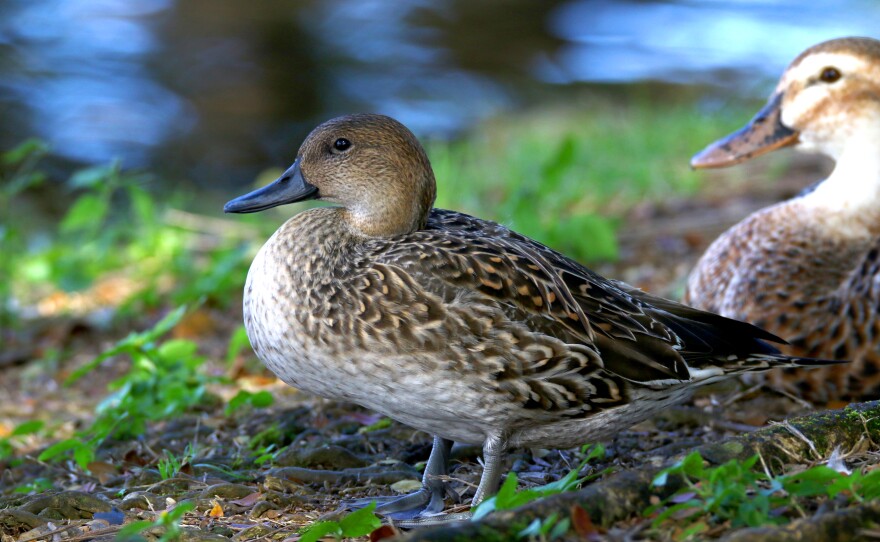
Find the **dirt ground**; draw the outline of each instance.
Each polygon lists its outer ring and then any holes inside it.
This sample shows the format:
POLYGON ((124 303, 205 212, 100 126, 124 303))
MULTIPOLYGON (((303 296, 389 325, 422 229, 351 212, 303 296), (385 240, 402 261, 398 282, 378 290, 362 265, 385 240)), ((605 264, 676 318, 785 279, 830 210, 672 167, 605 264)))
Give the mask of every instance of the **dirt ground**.
MULTIPOLYGON (((277 400, 271 407, 225 415, 220 406, 149 427, 147 434, 134 441, 104 443, 90 475, 70 463, 44 463, 35 459, 50 442, 37 436, 24 439, 18 460, 0 460, 0 533, 2 542, 112 540, 122 521, 151 520, 173 503, 191 499, 197 507, 183 519, 186 540, 297 540, 297 530, 321 517, 332 517, 342 500, 409 491, 421 476, 413 465, 427 460, 431 437, 397 424, 367 432, 362 430, 379 419, 359 407, 313 398, 276 382, 250 356, 232 369, 219 362, 225 354, 229 334, 240 322, 240 310, 203 309, 197 316, 207 322, 198 335, 201 353, 209 359, 209 371, 237 375, 236 386, 273 392, 277 400), (269 467, 250 463, 245 447, 259 434, 278 447, 288 446, 269 467), (196 453, 177 476, 163 481, 155 466, 166 450, 181 456, 189 444, 196 453), (40 479, 52 490, 18 493, 15 489, 40 479)), ((824 167, 806 161, 772 186, 745 183, 711 187, 698 197, 639 206, 626 217, 621 232, 621 261, 593 267, 599 272, 668 297, 679 298, 689 268, 716 235, 752 211, 799 192, 824 167)), ((125 334, 119 330, 96 325, 90 317, 31 322, 18 345, 29 344, 25 352, 6 351, 0 359, 0 430, 7 430, 29 419, 41 419, 58 426, 52 438, 64 438, 90 419, 109 382, 126 368, 121 360, 110 360, 96 373, 68 388, 59 385, 66 375, 125 334), (52 348, 70 353, 69 357, 47 355, 52 348)), ((692 403, 623 432, 607 444, 608 456, 593 469, 612 467, 617 471, 645 464, 657 464, 698 445, 743 433, 811 407, 762 389, 744 392, 734 384, 706 392, 692 403)), ((540 485, 559 478, 579 462, 577 450, 515 450, 508 465, 517 472, 522 485, 540 485)), ((480 476, 479 449, 465 445, 454 450, 453 487, 466 503, 480 476)), ((644 539, 647 520, 638 517, 615 525, 604 534, 610 539, 644 539)), ((227 399, 235 393, 234 386, 216 386, 211 392, 227 399)), ((145 322, 155 321, 161 315, 150 315, 145 322)))

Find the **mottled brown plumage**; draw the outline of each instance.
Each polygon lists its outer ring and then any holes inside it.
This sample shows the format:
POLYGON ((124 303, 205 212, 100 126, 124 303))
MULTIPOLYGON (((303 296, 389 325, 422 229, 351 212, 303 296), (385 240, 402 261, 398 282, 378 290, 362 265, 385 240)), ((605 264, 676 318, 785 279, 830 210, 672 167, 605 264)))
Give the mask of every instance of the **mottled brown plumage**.
POLYGON ((362 405, 437 436, 422 492, 383 507, 385 512, 442 510, 443 487, 433 478, 444 472, 450 440, 483 445, 486 466, 474 502, 496 491, 504 451, 511 446, 569 447, 605 438, 669 405, 686 400, 694 387, 735 374, 812 361, 782 357, 763 340, 778 340, 755 327, 658 298, 601 277, 568 258, 501 225, 456 212, 430 208, 435 190, 433 173, 421 146, 406 128, 390 118, 374 115, 356 115, 332 120, 314 129, 302 146, 293 167, 274 184, 227 204, 227 212, 249 212, 292 201, 317 198, 340 205, 303 211, 286 222, 261 249, 250 270, 245 291, 245 325, 256 354, 285 382, 309 392, 362 405))
POLYGON ((796 355, 853 360, 852 364, 828 367, 813 371, 774 372, 774 383, 789 387, 815 401, 880 397, 880 274, 878 256, 880 249, 880 41, 868 38, 847 38, 821 43, 805 51, 789 66, 765 109, 744 129, 714 144, 693 159, 695 167, 726 166, 788 144, 834 157, 836 166, 829 178, 793 199, 759 211, 724 233, 711 245, 691 275, 684 301, 697 307, 756 324, 784 337, 792 344, 783 351, 796 355))

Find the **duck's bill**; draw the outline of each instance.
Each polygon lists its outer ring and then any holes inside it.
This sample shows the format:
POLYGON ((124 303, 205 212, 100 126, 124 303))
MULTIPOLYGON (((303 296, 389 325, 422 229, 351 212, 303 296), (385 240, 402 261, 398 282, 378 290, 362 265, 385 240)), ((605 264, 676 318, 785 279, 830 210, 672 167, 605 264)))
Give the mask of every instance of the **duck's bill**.
POLYGON ((690 164, 694 169, 724 167, 736 164, 779 148, 795 144, 798 140, 798 132, 787 127, 781 122, 781 109, 782 93, 776 93, 746 126, 730 135, 711 144, 692 158, 690 164))
POLYGON ((318 198, 318 189, 306 181, 299 166, 299 159, 281 176, 271 184, 227 202, 224 207, 224 213, 251 213, 290 203, 318 198))

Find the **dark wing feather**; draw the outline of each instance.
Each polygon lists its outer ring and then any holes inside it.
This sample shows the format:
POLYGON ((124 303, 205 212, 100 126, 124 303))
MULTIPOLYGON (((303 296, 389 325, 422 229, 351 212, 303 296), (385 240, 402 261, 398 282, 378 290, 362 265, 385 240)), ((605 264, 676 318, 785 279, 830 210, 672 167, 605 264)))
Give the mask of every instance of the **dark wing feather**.
MULTIPOLYGON (((606 369, 635 382, 691 378, 687 366, 722 365, 734 357, 758 353, 777 353, 776 349, 763 341, 783 341, 757 327, 702 311, 645 293, 623 283, 606 279, 550 248, 497 224, 460 213, 435 209, 430 216, 427 228, 406 237, 403 244, 416 242, 422 245, 421 253, 439 268, 443 279, 458 288, 475 290, 508 304, 527 314, 548 317, 565 330, 564 337, 551 326, 542 326, 542 331, 569 341, 571 332, 584 343, 598 346, 606 369)), ((399 254, 392 245, 388 254, 395 258, 412 249, 401 246, 399 254)))

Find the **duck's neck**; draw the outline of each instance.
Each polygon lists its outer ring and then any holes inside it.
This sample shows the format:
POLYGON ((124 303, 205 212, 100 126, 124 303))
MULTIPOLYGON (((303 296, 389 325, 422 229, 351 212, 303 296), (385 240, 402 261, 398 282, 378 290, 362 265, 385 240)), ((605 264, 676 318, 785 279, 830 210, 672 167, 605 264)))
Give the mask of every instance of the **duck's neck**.
POLYGON ((846 145, 836 157, 836 165, 829 177, 817 186, 815 190, 803 197, 803 204, 833 222, 837 220, 857 229, 866 228, 872 236, 880 234, 880 124, 872 133, 863 132, 862 136, 850 138, 846 145))

